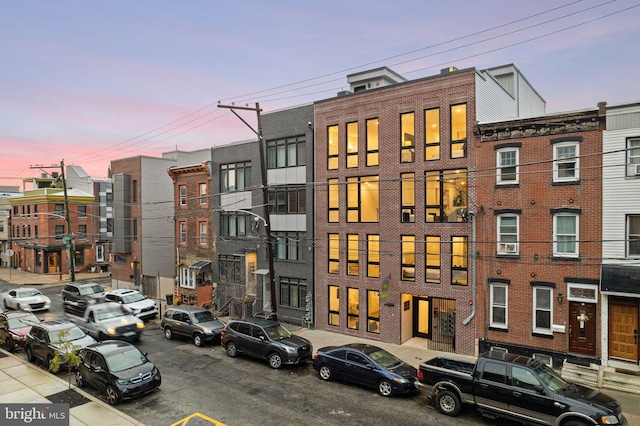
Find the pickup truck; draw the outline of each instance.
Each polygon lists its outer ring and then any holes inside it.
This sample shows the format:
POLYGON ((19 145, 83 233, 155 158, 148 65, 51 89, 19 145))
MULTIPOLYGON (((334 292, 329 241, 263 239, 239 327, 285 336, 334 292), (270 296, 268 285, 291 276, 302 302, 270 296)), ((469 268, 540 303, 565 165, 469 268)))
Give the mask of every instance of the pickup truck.
POLYGON ((460 413, 463 403, 474 405, 484 416, 495 419, 499 417, 529 425, 584 426, 597 425, 627 425, 627 421, 621 411, 621 405, 617 400, 601 392, 565 381, 555 371, 539 361, 519 355, 493 351, 479 356, 475 363, 462 361, 444 357, 436 357, 420 364, 418 374, 418 386, 428 388, 434 396, 436 408, 445 415, 454 416, 460 413))
POLYGON ((108 302, 104 303, 99 303, 87 306, 82 312, 77 311, 79 307, 65 303, 65 318, 73 322, 91 336, 100 341, 112 339, 130 341, 135 341, 139 340, 144 325, 143 321, 125 311, 120 304, 113 302, 108 302))

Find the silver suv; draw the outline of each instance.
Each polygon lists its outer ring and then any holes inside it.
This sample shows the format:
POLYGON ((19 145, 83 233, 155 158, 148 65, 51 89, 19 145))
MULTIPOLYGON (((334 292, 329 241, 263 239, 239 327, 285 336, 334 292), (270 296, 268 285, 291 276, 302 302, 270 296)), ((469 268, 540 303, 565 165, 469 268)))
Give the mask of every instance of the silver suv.
POLYGON ((210 342, 220 337, 222 329, 225 327, 225 323, 220 320, 208 310, 200 307, 186 305, 184 306, 175 306, 169 307, 162 318, 161 325, 165 338, 171 339, 175 336, 182 336, 193 340, 195 346, 204 346, 205 342, 210 342))
POLYGON ((72 282, 65 284, 65 285, 62 291, 62 296, 63 302, 77 306, 86 306, 93 303, 101 303, 106 301, 105 296, 105 291, 103 287, 96 283, 86 282, 72 282))
POLYGON ((313 349, 310 341, 302 337, 295 335, 282 325, 275 321, 260 319, 239 319, 230 321, 222 332, 221 345, 225 347, 228 356, 234 357, 238 354, 244 354, 268 361, 270 367, 277 369, 286 364, 298 364, 303 361, 311 359, 313 349))

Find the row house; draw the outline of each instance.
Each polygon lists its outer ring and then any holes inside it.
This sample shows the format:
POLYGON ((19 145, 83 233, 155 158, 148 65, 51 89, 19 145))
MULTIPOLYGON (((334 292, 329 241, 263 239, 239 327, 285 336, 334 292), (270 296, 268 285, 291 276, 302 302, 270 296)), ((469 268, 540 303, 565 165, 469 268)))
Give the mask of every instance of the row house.
POLYGON ((604 365, 616 368, 628 369, 634 365, 636 372, 639 364, 640 326, 639 316, 640 308, 640 101, 607 106, 606 117, 606 129, 603 133, 602 162, 602 231, 603 235, 602 248, 602 267, 600 289, 601 296, 599 314, 601 318, 599 328, 602 344, 602 361, 604 365))
POLYGON ((315 247, 315 326, 319 329, 398 344, 415 337, 424 338, 425 347, 468 354, 475 353, 475 267, 473 223, 476 208, 474 176, 477 144, 471 131, 474 122, 504 119, 544 113, 545 103, 515 66, 507 65, 485 70, 447 68, 435 76, 409 81, 386 67, 347 76, 352 90, 315 103, 315 247))
POLYGON ((179 300, 183 303, 203 307, 212 305, 213 283, 212 277, 211 224, 211 168, 210 161, 206 161, 201 164, 171 167, 167 171, 173 182, 174 188, 174 215, 176 226, 176 283, 173 294, 173 300, 179 300))
POLYGON ((478 138, 476 146, 477 162, 474 183, 476 190, 477 321, 476 326, 479 352, 499 350, 531 356, 558 368, 566 358, 585 363, 599 363, 602 319, 600 313, 599 287, 601 250, 602 178, 602 134, 605 124, 604 102, 597 108, 511 120, 479 123, 474 130, 478 138))
POLYGON ((11 206, 8 199, 15 197, 22 196, 19 190, 19 186, 0 186, 0 267, 10 267, 14 264, 11 250, 9 234, 10 236, 10 226, 11 206))

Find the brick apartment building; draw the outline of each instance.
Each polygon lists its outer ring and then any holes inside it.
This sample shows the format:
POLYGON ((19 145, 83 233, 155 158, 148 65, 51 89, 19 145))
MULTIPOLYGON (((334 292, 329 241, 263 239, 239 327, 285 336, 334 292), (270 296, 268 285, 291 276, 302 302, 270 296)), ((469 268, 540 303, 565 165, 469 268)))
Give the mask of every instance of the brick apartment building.
POLYGON ((534 357, 558 368, 566 358, 598 363, 601 352, 600 343, 599 284, 601 251, 602 177, 602 133, 605 123, 604 103, 597 108, 513 120, 479 123, 475 131, 480 140, 476 143, 477 167, 474 181, 477 207, 477 330, 480 352, 498 349, 534 357))
POLYGON ((471 129, 474 121, 488 121, 544 113, 545 103, 514 65, 507 65, 486 70, 448 68, 435 76, 409 81, 385 67, 348 76, 351 90, 315 104, 315 287, 316 328, 398 344, 418 336, 425 347, 471 354, 475 353, 474 257, 471 243, 476 186, 470 184, 476 160, 476 146, 471 129))

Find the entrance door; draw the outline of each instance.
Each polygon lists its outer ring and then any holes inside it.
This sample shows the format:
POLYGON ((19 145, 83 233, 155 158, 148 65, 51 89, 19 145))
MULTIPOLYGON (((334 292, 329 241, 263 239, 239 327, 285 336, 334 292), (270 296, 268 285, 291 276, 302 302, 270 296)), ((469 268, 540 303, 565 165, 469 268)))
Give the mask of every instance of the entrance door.
POLYGON ((609 353, 610 357, 638 362, 638 302, 633 302, 629 303, 619 299, 612 299, 609 305, 609 353))
POLYGON ((569 302, 569 309, 570 314, 569 319, 569 351, 572 352, 596 356, 596 304, 575 302, 569 302))
POLYGON ((430 310, 431 303, 430 299, 426 298, 414 297, 413 324, 414 336, 431 339, 431 308, 430 310))

